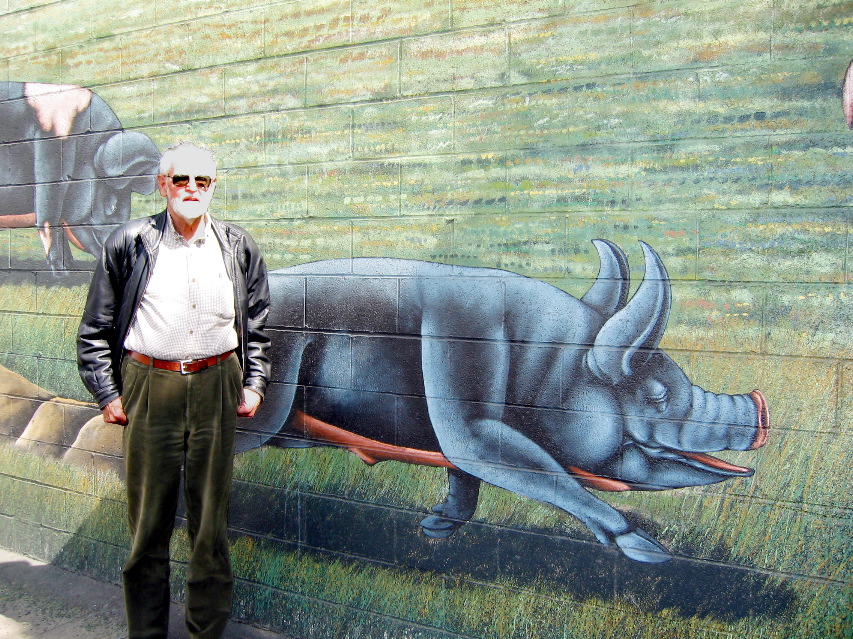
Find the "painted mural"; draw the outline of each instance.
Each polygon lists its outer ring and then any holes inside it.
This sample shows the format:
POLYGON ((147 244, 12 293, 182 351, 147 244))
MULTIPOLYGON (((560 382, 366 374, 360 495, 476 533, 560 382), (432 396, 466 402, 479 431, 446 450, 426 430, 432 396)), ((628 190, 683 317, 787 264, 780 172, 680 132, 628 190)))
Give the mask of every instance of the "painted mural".
MULTIPOLYGON (((0 545, 117 583, 127 549, 119 427, 105 424, 76 377, 74 338, 95 255, 115 224, 159 210, 152 192, 158 150, 186 137, 211 146, 221 163, 214 213, 251 230, 271 267, 274 379, 259 417, 241 424, 231 515, 236 618, 305 639, 498 637, 846 637, 851 633, 853 355, 850 232, 853 197, 853 75, 850 2, 529 2, 336 0, 197 3, 153 12, 91 0, 0 3, 0 502, 0 545)), ((180 598, 187 543, 180 529, 174 541, 174 597, 180 598)))
POLYGON ((580 300, 552 286, 503 271, 386 258, 321 261, 270 273, 271 320, 272 339, 275 380, 267 394, 264 415, 237 441, 238 452, 279 435, 289 420, 298 435, 346 446, 369 463, 386 458, 448 466, 449 494, 420 525, 426 536, 445 538, 474 515, 481 481, 554 505, 582 521, 602 544, 618 547, 631 560, 656 563, 670 559, 668 552, 646 532, 629 524, 624 516, 582 488, 583 483, 599 490, 658 490, 715 483, 731 477, 752 475, 752 471, 703 454, 708 451, 757 449, 766 443, 770 417, 764 395, 716 395, 691 384, 680 368, 658 348, 668 320, 672 296, 667 273, 657 254, 645 244, 646 278, 628 304, 628 259, 616 245, 596 240, 603 265, 598 280, 580 300))
POLYGON ((97 258, 107 236, 117 225, 130 219, 131 192, 146 194, 154 192, 159 152, 153 142, 143 133, 123 130, 121 123, 106 103, 90 90, 78 86, 23 82, 4 82, 0 88, 0 144, 3 150, 0 183, 0 227, 36 227, 51 269, 57 273, 73 267, 69 241, 97 258))

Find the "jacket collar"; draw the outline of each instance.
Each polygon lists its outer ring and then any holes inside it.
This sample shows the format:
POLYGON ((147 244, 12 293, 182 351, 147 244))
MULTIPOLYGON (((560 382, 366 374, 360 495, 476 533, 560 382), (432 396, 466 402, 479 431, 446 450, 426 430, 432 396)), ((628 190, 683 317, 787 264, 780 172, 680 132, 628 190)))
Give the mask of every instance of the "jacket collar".
MULTIPOLYGON (((168 213, 165 208, 162 212, 149 218, 148 223, 140 234, 144 245, 147 250, 152 256, 156 256, 160 241, 166 228, 168 221, 168 213)), ((232 253, 237 242, 237 237, 231 233, 226 225, 212 216, 208 214, 209 225, 212 230, 224 252, 230 255, 232 253)))

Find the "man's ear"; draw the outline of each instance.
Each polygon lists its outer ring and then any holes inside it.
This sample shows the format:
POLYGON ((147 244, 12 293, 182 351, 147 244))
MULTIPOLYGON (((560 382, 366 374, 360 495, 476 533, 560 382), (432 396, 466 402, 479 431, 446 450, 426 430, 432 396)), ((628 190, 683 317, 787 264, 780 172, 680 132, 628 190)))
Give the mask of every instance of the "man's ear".
POLYGON ((157 181, 158 187, 160 194, 164 197, 168 197, 167 184, 167 180, 170 179, 169 177, 157 174, 157 181))

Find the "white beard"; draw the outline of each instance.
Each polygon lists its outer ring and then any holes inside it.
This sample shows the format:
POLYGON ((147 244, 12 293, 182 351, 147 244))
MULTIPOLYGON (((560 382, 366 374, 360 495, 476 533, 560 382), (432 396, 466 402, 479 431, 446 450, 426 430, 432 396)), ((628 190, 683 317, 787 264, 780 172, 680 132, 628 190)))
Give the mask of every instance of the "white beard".
POLYGON ((175 201, 172 206, 173 211, 183 219, 188 222, 192 222, 204 215, 207 209, 204 203, 199 201, 175 201))

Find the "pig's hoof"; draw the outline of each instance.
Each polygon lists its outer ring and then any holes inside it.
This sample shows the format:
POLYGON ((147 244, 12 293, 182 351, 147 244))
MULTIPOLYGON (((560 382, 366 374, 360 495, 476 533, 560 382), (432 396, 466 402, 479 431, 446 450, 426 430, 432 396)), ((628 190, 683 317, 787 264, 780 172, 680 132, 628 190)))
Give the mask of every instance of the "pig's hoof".
POLYGON ((661 563, 670 560, 671 556, 665 548, 645 532, 640 529, 635 530, 615 537, 614 541, 626 557, 636 561, 647 563, 661 563))
POLYGON ((428 537, 436 539, 442 539, 450 536, 460 527, 466 522, 462 521, 446 519, 446 518, 434 515, 430 515, 420 522, 423 533, 428 537))

